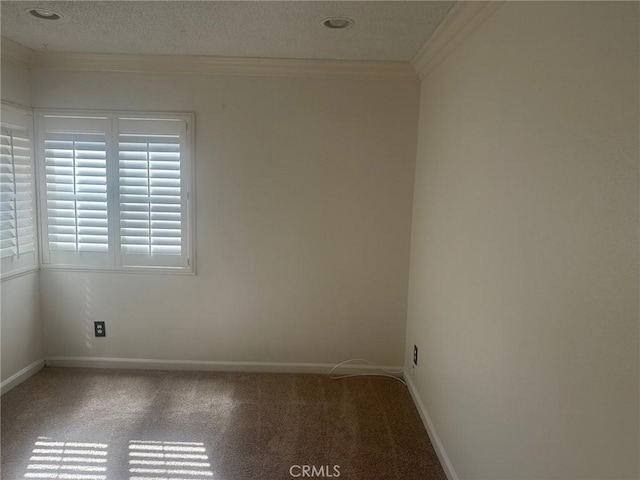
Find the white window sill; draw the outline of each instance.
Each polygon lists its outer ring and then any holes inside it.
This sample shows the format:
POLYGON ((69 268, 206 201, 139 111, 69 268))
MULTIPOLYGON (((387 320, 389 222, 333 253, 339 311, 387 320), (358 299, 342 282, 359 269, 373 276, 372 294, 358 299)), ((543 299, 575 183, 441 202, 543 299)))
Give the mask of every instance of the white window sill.
POLYGON ((42 264, 40 268, 44 271, 88 272, 93 273, 103 273, 120 274, 120 273, 131 274, 173 275, 192 276, 196 276, 195 268, 191 267, 183 268, 157 267, 97 267, 86 267, 74 265, 58 265, 42 264))
POLYGON ((12 271, 1 274, 0 278, 0 282, 3 282, 9 280, 35 272, 39 270, 39 266, 32 266, 12 271))

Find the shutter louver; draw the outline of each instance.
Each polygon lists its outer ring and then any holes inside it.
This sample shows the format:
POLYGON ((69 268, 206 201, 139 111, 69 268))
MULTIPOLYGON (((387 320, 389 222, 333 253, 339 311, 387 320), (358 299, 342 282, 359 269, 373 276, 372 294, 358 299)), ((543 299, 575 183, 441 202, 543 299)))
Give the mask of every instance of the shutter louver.
POLYGON ((109 251, 107 197, 106 148, 105 134, 79 133, 57 133, 47 132, 45 136, 45 162, 47 219, 49 247, 50 251, 85 252, 98 252, 105 253, 109 251))
POLYGON ((35 251, 33 192, 30 139, 28 130, 3 127, 0 133, 0 258, 14 257, 18 259, 23 255, 35 251))
POLYGON ((119 200, 120 222, 120 246, 124 265, 142 263, 152 266, 180 266, 183 252, 182 243, 183 231, 181 173, 181 140, 179 135, 137 135, 120 133, 119 138, 119 200))

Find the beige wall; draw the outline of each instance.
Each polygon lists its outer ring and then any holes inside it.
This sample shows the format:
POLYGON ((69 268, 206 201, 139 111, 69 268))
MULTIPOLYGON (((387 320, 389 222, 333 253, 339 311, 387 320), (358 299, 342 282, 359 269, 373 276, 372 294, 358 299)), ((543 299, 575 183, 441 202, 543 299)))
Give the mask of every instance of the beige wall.
POLYGON ((3 58, 0 65, 1 77, 1 83, 0 85, 2 100, 28 107, 32 105, 31 99, 30 78, 30 73, 27 67, 11 60, 6 60, 3 58))
POLYGON ((639 479, 638 236, 639 47, 637 3, 596 3, 516 2, 505 4, 445 60, 422 84, 412 238, 406 362, 409 366, 414 343, 420 347, 419 366, 409 372, 459 479, 639 479))
POLYGON ((196 117, 196 158, 197 276, 42 272, 42 299, 48 356, 74 356, 258 362, 332 363, 359 356, 384 365, 401 365, 403 360, 412 193, 417 129, 419 83, 412 80, 334 78, 264 78, 80 72, 33 71, 33 96, 36 107, 92 108, 195 111, 196 117), (93 339, 91 323, 95 320, 107 321, 107 338, 93 339))
POLYGON ((3 281, 0 285, 1 298, 0 315, 1 357, 1 378, 3 382, 26 367, 44 358, 43 336, 42 325, 40 316, 38 271, 3 281))
MULTIPOLYGON (((21 370, 44 357, 43 343, 39 304, 39 279, 37 271, 16 278, 4 280, 0 284, 0 294, 1 380, 4 381, 21 370)), ((7 101, 29 107, 31 103, 29 84, 29 72, 25 67, 10 61, 3 60, 1 66, 1 97, 3 101, 7 101)))

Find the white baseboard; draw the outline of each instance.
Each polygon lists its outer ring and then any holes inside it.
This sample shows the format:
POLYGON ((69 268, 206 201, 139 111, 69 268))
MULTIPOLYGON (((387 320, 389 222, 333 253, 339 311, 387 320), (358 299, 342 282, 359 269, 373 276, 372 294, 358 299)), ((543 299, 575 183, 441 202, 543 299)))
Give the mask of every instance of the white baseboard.
POLYGON ((41 359, 36 361, 29 365, 10 377, 0 383, 0 394, 4 394, 29 378, 40 370, 45 366, 45 359, 41 359))
MULTIPOLYGON (((134 358, 77 357, 76 357, 50 357, 46 359, 46 366, 59 367, 108 368, 161 370, 209 371, 232 372, 255 372, 278 373, 303 373, 326 374, 336 365, 332 364, 306 363, 237 362, 215 361, 175 360, 142 359, 134 358)), ((345 365, 336 371, 348 374, 361 373, 372 373, 379 372, 381 368, 397 371, 401 371, 403 367, 393 366, 376 367, 369 365, 345 365)))
POLYGON ((449 480, 459 480, 459 479, 447 454, 436 432, 425 407, 418 393, 415 385, 410 375, 405 375, 404 379, 425 427, 442 466, 448 479, 449 480))

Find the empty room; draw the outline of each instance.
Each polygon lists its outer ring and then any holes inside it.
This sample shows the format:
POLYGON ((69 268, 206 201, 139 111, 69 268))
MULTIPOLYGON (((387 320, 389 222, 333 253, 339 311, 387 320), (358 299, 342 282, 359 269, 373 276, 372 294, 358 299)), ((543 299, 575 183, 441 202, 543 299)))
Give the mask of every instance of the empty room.
POLYGON ((391 480, 640 480, 640 2, 332 1, 9 1, 1 0, 0 263, 1 479, 6 480, 277 480, 298 479, 391 480))

